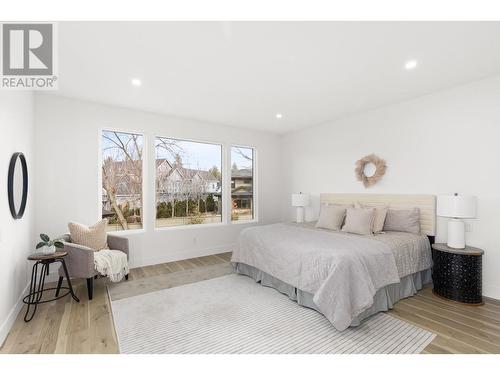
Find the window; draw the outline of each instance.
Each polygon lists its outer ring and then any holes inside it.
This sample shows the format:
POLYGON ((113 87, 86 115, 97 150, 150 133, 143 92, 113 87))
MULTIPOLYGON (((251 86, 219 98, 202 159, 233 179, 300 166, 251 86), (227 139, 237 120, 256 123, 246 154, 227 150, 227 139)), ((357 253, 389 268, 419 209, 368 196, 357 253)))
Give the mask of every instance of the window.
POLYGON ((252 148, 242 147, 231 147, 231 198, 232 202, 231 219, 233 221, 237 221, 254 220, 254 151, 252 148))
POLYGON ((143 165, 142 159, 143 155, 143 135, 111 131, 102 131, 101 151, 102 155, 102 218, 108 218, 108 231, 142 229, 142 203, 143 175, 142 171, 143 165))
POLYGON ((156 227, 167 227, 197 224, 222 223, 222 145, 187 141, 161 137, 157 137, 155 141, 156 153, 156 227))

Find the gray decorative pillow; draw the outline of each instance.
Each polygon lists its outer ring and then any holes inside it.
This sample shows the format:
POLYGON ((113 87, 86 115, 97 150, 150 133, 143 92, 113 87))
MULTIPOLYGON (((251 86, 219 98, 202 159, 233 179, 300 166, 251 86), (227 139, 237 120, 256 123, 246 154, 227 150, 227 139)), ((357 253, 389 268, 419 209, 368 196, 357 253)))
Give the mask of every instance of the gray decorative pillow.
POLYGON ((415 208, 408 210, 403 210, 389 209, 386 216, 384 227, 384 231, 393 231, 413 233, 420 233, 420 212, 419 208, 415 208))
POLYGON ((372 231, 373 223, 375 215, 375 208, 348 208, 346 211, 345 223, 341 231, 357 234, 364 235, 371 235, 372 231))
POLYGON ((346 213, 346 208, 334 205, 323 205, 320 209, 320 214, 317 224, 316 222, 316 227, 338 231, 340 230, 346 213))
POLYGON ((373 208, 375 209, 375 213, 372 231, 376 234, 382 232, 384 228, 384 225, 386 217, 388 211, 388 207, 383 205, 369 204, 356 203, 355 207, 358 208, 373 208))

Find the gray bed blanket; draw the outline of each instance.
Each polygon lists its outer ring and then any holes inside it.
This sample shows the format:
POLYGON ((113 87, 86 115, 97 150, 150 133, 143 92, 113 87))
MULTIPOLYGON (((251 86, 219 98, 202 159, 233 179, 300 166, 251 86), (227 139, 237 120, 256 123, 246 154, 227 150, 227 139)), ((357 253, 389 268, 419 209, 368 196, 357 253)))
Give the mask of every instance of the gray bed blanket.
MULTIPOLYGON (((392 243, 398 244, 402 238, 392 237, 385 239, 381 236, 377 238, 330 231, 317 230, 312 227, 282 223, 248 228, 242 231, 239 238, 237 248, 233 251, 232 262, 240 262, 257 268, 297 288, 314 295, 314 303, 336 329, 343 330, 350 326, 354 318, 373 304, 373 298, 377 290, 390 284, 398 283, 404 272, 399 272, 392 243)), ((406 267, 408 270, 425 266, 425 260, 415 267, 406 267)), ((408 257, 401 257, 403 266, 408 257)), ((416 263, 411 255, 411 263, 416 263)))

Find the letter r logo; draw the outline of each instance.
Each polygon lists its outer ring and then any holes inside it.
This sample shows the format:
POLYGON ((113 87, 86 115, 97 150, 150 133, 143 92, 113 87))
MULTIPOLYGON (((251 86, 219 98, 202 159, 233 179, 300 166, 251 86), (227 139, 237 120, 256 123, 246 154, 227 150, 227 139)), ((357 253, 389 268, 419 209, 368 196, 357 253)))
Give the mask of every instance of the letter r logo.
POLYGON ((3 35, 2 39, 3 45, 3 75, 20 75, 24 76, 29 75, 53 75, 53 24, 3 24, 3 35))

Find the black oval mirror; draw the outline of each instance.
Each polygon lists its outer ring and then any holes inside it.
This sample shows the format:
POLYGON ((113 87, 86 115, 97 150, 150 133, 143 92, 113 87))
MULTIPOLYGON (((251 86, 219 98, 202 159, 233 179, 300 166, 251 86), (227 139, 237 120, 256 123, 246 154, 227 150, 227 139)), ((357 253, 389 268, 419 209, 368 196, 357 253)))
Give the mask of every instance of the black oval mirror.
POLYGON ((13 154, 10 162, 8 174, 8 195, 10 211, 14 219, 19 219, 23 217, 26 208, 28 189, 28 172, 26 160, 24 154, 19 152, 13 154))

